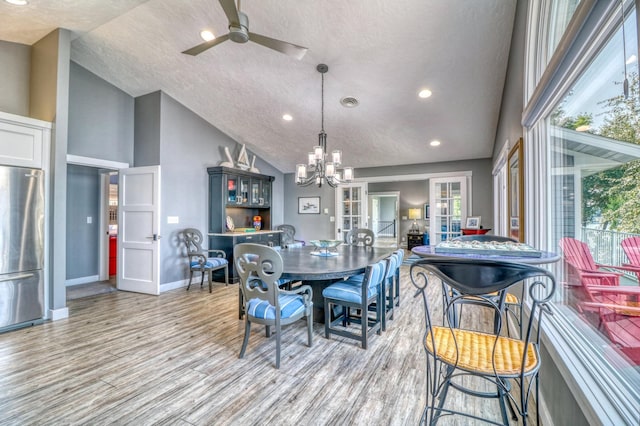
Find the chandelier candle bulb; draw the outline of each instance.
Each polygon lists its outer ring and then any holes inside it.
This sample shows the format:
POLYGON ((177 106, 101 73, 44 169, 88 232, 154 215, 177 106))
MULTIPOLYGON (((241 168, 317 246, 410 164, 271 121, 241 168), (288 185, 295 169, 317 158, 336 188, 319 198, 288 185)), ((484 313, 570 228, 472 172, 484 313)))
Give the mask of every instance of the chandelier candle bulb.
POLYGON ((325 173, 327 177, 334 177, 335 175, 335 170, 334 163, 330 162, 327 162, 326 165, 325 173))
POLYGON ((308 155, 308 165, 315 165, 316 160, 315 158, 315 154, 313 152, 309 152, 308 155))
POLYGON ((335 167, 339 167, 341 163, 341 150, 334 150, 332 153, 332 162, 334 163, 335 167))
POLYGON ((306 167, 304 164, 298 164, 296 167, 296 176, 298 180, 303 179, 307 178, 306 167))
POLYGON ((354 172, 352 167, 345 167, 344 170, 344 179, 346 182, 350 182, 353 180, 354 172))
POLYGON ((314 146, 314 150, 315 160, 321 161, 324 157, 323 148, 320 146, 314 146))

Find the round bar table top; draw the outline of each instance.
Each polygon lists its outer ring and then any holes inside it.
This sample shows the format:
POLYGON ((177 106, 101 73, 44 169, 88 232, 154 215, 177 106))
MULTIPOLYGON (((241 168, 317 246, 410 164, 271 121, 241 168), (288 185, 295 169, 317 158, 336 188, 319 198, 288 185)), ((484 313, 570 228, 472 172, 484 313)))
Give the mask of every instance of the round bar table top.
POLYGON ((517 256, 493 255, 469 253, 436 253, 436 246, 429 245, 427 246, 419 246, 412 249, 412 253, 424 258, 428 258, 441 257, 490 260, 502 261, 506 261, 536 265, 558 262, 561 258, 560 254, 551 252, 541 251, 541 257, 517 256))
POLYGON ((388 248, 377 248, 342 244, 336 248, 338 255, 325 257, 310 254, 318 249, 313 246, 306 246, 298 248, 290 248, 284 249, 279 252, 283 260, 283 271, 282 278, 305 281, 336 279, 364 273, 367 266, 376 262, 390 255, 395 250, 388 248))

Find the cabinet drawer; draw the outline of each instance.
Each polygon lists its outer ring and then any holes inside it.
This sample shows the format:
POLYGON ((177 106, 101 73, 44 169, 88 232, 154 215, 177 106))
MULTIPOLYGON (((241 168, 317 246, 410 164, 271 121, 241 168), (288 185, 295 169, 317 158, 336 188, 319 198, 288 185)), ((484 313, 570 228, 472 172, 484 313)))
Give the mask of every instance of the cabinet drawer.
POLYGON ((255 234, 257 235, 248 235, 240 236, 236 237, 236 242, 237 244, 242 243, 260 243, 260 235, 255 234))
POLYGON ((266 234, 262 234, 261 237, 262 243, 269 246, 279 246, 280 244, 280 233, 270 233, 266 234))

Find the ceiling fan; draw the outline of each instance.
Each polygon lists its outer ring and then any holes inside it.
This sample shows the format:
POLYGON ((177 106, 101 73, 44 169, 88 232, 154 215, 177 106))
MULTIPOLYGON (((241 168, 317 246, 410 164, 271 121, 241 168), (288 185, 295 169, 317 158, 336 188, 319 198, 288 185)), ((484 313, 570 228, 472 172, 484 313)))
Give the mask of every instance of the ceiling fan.
POLYGON ((238 5, 237 9, 234 0, 219 0, 220 3, 229 21, 229 33, 198 45, 190 49, 186 50, 182 53, 195 56, 229 39, 237 43, 246 43, 248 40, 253 42, 288 55, 300 60, 304 55, 308 49, 297 45, 271 38, 258 34, 249 31, 249 21, 248 16, 240 11, 240 0, 238 0, 238 5))

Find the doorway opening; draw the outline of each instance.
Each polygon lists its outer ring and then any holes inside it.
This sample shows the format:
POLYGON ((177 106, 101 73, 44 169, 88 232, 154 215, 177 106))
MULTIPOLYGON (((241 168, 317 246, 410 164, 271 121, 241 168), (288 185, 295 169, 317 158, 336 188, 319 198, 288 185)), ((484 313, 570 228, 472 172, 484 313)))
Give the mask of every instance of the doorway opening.
POLYGON ((370 214, 370 218, 371 228, 375 235, 375 241, 374 246, 395 248, 399 247, 399 231, 398 227, 399 211, 399 192, 383 192, 379 193, 369 193, 368 198, 368 210, 370 214))

